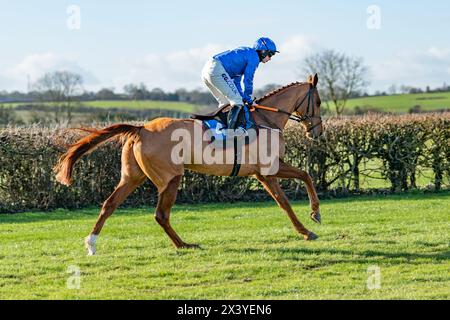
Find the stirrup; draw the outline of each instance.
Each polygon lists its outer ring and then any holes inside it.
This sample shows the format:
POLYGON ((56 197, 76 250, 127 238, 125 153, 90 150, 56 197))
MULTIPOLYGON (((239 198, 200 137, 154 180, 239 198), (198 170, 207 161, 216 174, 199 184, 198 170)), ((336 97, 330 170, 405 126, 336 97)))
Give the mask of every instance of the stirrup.
POLYGON ((249 135, 248 134, 247 130, 242 126, 238 126, 234 131, 234 135, 238 137, 245 136, 249 135))

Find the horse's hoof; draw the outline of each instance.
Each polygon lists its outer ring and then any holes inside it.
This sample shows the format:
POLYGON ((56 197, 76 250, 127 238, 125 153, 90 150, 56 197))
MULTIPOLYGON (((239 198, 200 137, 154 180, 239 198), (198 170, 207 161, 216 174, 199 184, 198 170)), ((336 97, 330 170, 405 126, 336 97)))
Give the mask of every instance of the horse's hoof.
POLYGON ((306 242, 307 241, 311 241, 315 240, 319 238, 315 233, 311 232, 308 233, 308 236, 305 237, 306 242))
POLYGON ((95 240, 96 242, 96 237, 92 238, 93 237, 88 236, 85 241, 85 247, 87 250, 87 254, 88 256, 92 256, 96 254, 96 245, 95 240))
POLYGON ((92 256, 96 254, 96 249, 95 245, 91 245, 87 243, 86 244, 87 254, 88 256, 92 256))
POLYGON ((319 224, 321 224, 321 217, 320 212, 311 212, 310 217, 313 221, 319 224))

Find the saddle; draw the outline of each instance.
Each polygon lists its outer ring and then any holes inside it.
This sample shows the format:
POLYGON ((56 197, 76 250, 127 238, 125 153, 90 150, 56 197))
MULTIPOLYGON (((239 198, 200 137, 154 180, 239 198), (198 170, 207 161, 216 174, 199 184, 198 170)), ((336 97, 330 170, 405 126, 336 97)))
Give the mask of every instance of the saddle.
MULTIPOLYGON (((210 113, 206 114, 193 114, 189 117, 192 119, 201 120, 208 128, 212 129, 208 123, 212 123, 216 121, 220 123, 223 128, 227 129, 227 122, 228 114, 231 108, 231 105, 226 105, 219 108, 210 113)), ((256 127, 252 114, 246 107, 241 115, 244 126, 247 130, 251 128, 257 130, 257 125, 256 127)))
POLYGON ((217 109, 210 113, 206 114, 193 114, 191 115, 191 119, 195 119, 204 121, 216 119, 216 120, 220 121, 225 124, 227 123, 227 117, 228 113, 230 110, 231 106, 230 105, 226 105, 222 107, 217 109))

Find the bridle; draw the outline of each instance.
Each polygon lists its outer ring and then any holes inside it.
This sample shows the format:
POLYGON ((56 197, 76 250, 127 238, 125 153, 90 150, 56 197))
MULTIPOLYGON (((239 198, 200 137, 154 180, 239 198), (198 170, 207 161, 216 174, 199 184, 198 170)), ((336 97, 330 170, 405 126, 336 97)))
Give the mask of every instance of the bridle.
MULTIPOLYGON (((250 106, 250 111, 259 111, 259 109, 274 112, 282 113, 288 115, 289 119, 300 123, 301 122, 309 121, 309 126, 306 132, 311 132, 313 129, 322 124, 321 116, 316 116, 314 110, 314 91, 315 87, 311 86, 307 93, 296 107, 292 113, 286 112, 286 111, 275 108, 263 106, 260 105, 255 107, 250 106), (308 98, 308 103, 305 114, 306 115, 300 116, 292 114, 299 111, 298 110, 305 101, 308 98), (321 120, 317 124, 313 125, 311 120, 315 118, 319 118, 321 120), (312 106, 312 113, 310 114, 311 104, 312 106)), ((283 131, 262 113, 258 113, 263 119, 271 125, 276 127, 278 130, 283 131)))

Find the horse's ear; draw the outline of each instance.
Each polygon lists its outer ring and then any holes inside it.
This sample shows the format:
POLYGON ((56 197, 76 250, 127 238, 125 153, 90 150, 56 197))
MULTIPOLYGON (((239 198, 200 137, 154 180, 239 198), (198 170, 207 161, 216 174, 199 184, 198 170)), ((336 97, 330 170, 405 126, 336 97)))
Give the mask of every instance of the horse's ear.
POLYGON ((312 75, 309 75, 307 81, 308 83, 313 84, 314 79, 312 75))
POLYGON ((318 83, 319 78, 318 80, 318 74, 317 73, 314 75, 313 82, 314 87, 316 87, 318 83))

